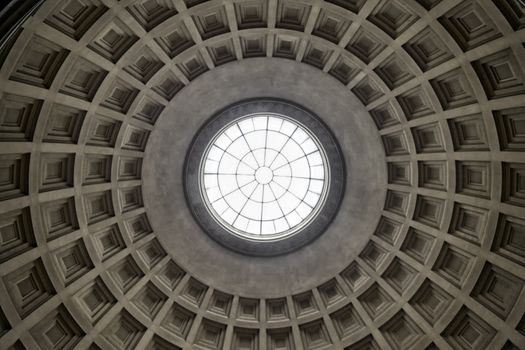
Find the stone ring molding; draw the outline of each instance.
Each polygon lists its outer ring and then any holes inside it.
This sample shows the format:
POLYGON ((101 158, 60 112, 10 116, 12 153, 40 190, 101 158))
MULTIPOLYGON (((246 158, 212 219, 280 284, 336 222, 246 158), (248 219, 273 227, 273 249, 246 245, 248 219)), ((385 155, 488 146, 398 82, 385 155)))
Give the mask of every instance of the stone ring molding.
POLYGON ((221 244, 238 252, 251 255, 272 256, 290 252, 310 242, 321 234, 336 215, 344 192, 345 166, 339 145, 331 132, 317 116, 297 104, 277 99, 263 98, 239 102, 222 110, 205 123, 195 137, 187 155, 184 177, 185 189, 188 205, 196 220, 206 233, 221 244))

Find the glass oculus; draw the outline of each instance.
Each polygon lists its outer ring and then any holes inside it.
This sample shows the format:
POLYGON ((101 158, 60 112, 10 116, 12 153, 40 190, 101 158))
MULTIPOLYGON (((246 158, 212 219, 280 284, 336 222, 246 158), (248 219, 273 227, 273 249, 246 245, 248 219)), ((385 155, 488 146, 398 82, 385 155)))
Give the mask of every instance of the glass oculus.
POLYGON ((283 115, 267 112, 247 115, 235 120, 219 131, 209 144, 201 162, 200 173, 200 190, 208 210, 218 222, 233 233, 250 239, 259 240, 277 239, 292 235, 310 222, 318 212, 324 201, 329 183, 329 169, 324 150, 317 139, 306 127, 283 115))
POLYGON ((324 232, 337 213, 344 193, 345 179, 344 161, 337 141, 325 124, 311 112, 300 106, 284 100, 268 98, 257 98, 238 102, 218 112, 207 121, 196 134, 187 152, 184 173, 184 186, 187 203, 194 218, 206 234, 224 246, 240 253, 261 256, 272 256, 290 252, 310 242, 324 232))

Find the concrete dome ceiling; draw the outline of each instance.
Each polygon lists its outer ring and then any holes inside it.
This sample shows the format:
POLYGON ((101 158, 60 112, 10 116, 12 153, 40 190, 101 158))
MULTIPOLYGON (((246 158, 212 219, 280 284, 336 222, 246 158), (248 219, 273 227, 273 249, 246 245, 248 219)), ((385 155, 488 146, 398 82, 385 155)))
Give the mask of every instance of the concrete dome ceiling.
POLYGON ((525 7, 521 0, 211 0, 46 0, 14 31, 0 51, 0 349, 269 349, 525 349, 525 7), (346 189, 338 215, 326 232, 308 246, 279 257, 251 257, 230 251, 211 240, 191 218, 182 191, 182 166, 188 145, 203 121, 229 104, 253 97, 282 97, 312 110, 329 125, 341 145, 347 165, 346 189))

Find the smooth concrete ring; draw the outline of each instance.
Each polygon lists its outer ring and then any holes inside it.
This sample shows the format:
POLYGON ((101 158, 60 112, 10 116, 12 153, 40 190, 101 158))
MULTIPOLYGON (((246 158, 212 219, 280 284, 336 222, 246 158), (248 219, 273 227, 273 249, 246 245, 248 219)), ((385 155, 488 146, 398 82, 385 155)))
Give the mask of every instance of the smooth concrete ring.
POLYGON ((217 289, 246 296, 271 298, 296 293, 318 285, 345 268, 365 246, 376 227, 385 202, 387 177, 384 148, 373 120, 361 102, 337 80, 308 65, 284 59, 259 58, 224 65, 204 74, 193 81, 173 99, 151 134, 145 153, 143 172, 143 191, 145 204, 152 227, 163 245, 176 262, 200 279, 217 289), (205 233, 192 216, 185 200, 183 174, 185 157, 198 130, 211 116, 238 100, 262 97, 277 96, 303 106, 322 118, 339 142, 346 166, 346 188, 339 212, 322 236, 311 243, 290 253, 270 258, 247 256, 223 247, 205 233))

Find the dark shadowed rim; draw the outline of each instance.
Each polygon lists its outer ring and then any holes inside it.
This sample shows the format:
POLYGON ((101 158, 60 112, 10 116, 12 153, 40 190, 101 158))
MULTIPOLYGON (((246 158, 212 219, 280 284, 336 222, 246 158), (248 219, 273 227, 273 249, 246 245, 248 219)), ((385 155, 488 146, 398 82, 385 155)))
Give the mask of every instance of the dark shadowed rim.
POLYGON ((187 204, 193 216, 202 229, 212 238, 222 245, 233 250, 247 255, 264 256, 275 256, 293 251, 311 242, 325 231, 337 214, 343 197, 345 184, 345 166, 341 150, 333 134, 325 124, 314 114, 303 107, 291 102, 274 98, 258 98, 241 101, 229 106, 215 114, 200 128, 193 140, 186 157, 184 169, 184 188, 187 204), (315 217, 304 227, 293 235, 276 240, 265 241, 253 240, 233 234, 220 224, 216 220, 206 207, 201 195, 199 179, 200 173, 200 163, 210 141, 220 130, 233 121, 248 114, 266 112, 280 114, 292 119, 305 126, 314 135, 325 150, 329 168, 329 186, 325 202, 315 217))

